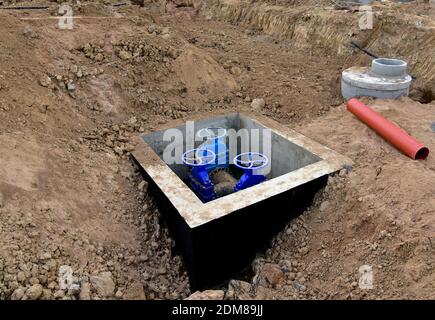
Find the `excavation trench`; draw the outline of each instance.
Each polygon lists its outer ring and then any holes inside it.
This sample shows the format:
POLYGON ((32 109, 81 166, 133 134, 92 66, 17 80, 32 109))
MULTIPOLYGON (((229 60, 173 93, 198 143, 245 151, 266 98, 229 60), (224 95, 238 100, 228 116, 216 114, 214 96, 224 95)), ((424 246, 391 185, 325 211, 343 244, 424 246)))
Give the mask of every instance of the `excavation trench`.
POLYGON ((343 10, 333 10, 330 6, 321 4, 313 10, 313 6, 283 6, 239 0, 232 1, 222 0, 207 1, 199 0, 191 0, 202 16, 208 19, 216 19, 244 27, 253 28, 278 39, 293 49, 309 52, 317 51, 319 58, 323 55, 334 56, 345 66, 355 61, 354 53, 360 53, 351 46, 351 41, 357 42, 368 48, 379 56, 400 58, 408 62, 410 73, 431 82, 435 75, 435 39, 434 24, 430 12, 434 13, 431 7, 427 15, 397 14, 392 14, 387 7, 377 10, 374 16, 374 27, 362 31, 359 25, 360 13, 343 10), (420 50, 415 50, 416 46, 420 50))

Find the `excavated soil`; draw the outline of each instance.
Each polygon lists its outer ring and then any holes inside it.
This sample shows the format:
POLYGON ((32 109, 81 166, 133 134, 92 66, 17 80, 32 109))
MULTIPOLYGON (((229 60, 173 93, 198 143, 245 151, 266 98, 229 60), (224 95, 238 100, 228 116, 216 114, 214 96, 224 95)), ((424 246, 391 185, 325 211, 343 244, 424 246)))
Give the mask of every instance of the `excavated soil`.
POLYGON ((72 6, 76 19, 72 30, 59 29, 57 23, 58 5, 51 2, 49 10, 1 10, 2 6, 40 2, 0 1, 0 227, 0 299, 183 299, 191 294, 182 261, 147 188, 129 155, 135 148, 132 137, 164 127, 173 119, 188 120, 196 115, 243 111, 264 114, 351 158, 355 165, 330 178, 327 187, 318 194, 312 206, 272 241, 269 249, 253 261, 253 279, 236 279, 205 294, 205 298, 249 299, 410 299, 435 298, 435 160, 431 154, 426 161, 414 161, 401 154, 348 112, 340 95, 340 72, 351 65, 367 65, 371 60, 348 44, 353 39, 380 55, 403 58, 409 62, 409 72, 416 76, 410 97, 395 101, 364 100, 435 151, 434 59, 435 55, 434 8, 427 0, 399 5, 389 1, 375 5, 376 17, 374 30, 360 31, 357 26, 358 11, 351 7, 336 7, 338 1, 145 1, 145 7, 127 4, 114 6, 115 1, 83 1, 72 6), (359 288, 361 266, 369 266, 373 272, 373 290, 359 288), (265 99, 264 108, 253 110, 250 101, 257 98, 265 99))

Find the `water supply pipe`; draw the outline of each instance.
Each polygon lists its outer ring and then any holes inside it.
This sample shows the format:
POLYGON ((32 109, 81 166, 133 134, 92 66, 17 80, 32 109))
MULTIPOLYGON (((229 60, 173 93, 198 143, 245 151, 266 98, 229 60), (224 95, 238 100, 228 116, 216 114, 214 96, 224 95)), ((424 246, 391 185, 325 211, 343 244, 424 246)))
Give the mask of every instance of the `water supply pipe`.
POLYGON ((368 126, 403 153, 415 160, 423 160, 427 158, 429 154, 429 149, 420 142, 411 136, 402 129, 394 124, 372 109, 357 99, 349 99, 347 103, 347 109, 368 126))

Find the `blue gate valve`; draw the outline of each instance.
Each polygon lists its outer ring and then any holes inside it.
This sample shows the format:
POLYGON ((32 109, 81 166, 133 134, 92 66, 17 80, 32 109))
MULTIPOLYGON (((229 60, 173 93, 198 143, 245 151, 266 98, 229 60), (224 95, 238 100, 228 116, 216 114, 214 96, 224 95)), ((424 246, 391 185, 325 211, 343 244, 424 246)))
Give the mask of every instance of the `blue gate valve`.
POLYGON ((233 162, 235 166, 245 171, 244 173, 234 188, 235 192, 246 189, 261 183, 267 179, 265 175, 255 173, 254 171, 261 169, 268 165, 269 159, 263 154, 255 152, 247 152, 238 155, 234 158, 233 162))
POLYGON ((207 166, 214 163, 216 159, 216 155, 212 150, 206 149, 200 148, 202 149, 193 149, 188 151, 183 154, 182 159, 183 163, 189 166, 190 170, 189 177, 189 182, 191 186, 194 191, 200 198, 203 202, 207 202, 217 198, 214 190, 214 186, 210 179, 209 175, 207 171, 207 166))
POLYGON ((229 167, 229 151, 226 144, 225 138, 227 134, 227 130, 223 128, 219 127, 211 127, 200 129, 197 133, 198 137, 207 139, 206 141, 201 147, 201 149, 206 149, 211 151, 215 153, 216 157, 215 161, 207 165, 206 169, 209 173, 214 170, 223 168, 226 169, 229 167))

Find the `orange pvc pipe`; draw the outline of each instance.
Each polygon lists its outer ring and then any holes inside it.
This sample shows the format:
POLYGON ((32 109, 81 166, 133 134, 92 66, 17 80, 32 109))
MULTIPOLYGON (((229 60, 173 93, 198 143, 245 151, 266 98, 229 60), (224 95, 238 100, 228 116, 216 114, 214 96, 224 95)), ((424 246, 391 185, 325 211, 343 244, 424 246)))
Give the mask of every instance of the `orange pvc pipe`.
POLYGON ((420 142, 411 136, 403 130, 357 99, 350 99, 347 103, 347 109, 381 136, 390 143, 406 155, 415 160, 418 159, 423 160, 427 158, 429 154, 429 149, 420 142))

